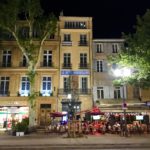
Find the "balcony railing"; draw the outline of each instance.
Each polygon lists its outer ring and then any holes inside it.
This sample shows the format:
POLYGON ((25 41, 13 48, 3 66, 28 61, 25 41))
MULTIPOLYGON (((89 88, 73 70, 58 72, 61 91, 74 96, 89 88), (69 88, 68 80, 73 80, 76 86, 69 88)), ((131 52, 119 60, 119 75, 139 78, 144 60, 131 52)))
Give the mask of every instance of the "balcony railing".
POLYGON ((53 96, 53 92, 51 91, 42 91, 44 92, 40 91, 39 94, 39 96, 46 97, 48 97, 53 96))
POLYGON ((22 67, 27 67, 29 65, 25 62, 20 62, 19 66, 22 67))
POLYGON ((88 41, 79 41, 79 46, 88 46, 88 41))
POLYGON ((80 63, 79 65, 79 69, 88 69, 89 68, 89 64, 85 63, 80 63))
POLYGON ((62 41, 62 46, 72 46, 72 41, 62 41))
POLYGON ((61 95, 75 94, 82 95, 90 95, 91 93, 91 89, 58 89, 58 94, 61 95))
POLYGON ((42 67, 53 67, 54 66, 52 62, 51 63, 47 63, 41 62, 40 65, 42 67))
POLYGON ((11 92, 7 91, 0 90, 0 96, 9 96, 11 94, 9 93, 11 92))
POLYGON ((72 64, 68 63, 69 64, 64 63, 63 65, 62 63, 62 68, 65 69, 71 69, 72 68, 72 64))
POLYGON ((1 64, 0 65, 2 67, 11 67, 11 63, 3 63, 1 64))

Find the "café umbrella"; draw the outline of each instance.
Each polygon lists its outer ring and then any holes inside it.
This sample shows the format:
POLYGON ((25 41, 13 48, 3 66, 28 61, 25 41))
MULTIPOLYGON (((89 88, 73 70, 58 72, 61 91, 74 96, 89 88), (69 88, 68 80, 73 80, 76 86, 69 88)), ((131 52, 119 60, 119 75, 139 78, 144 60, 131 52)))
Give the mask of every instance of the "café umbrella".
POLYGON ((63 117, 65 115, 63 113, 59 112, 54 112, 50 113, 50 116, 53 117, 63 117))
POLYGON ((104 115, 104 113, 100 111, 101 110, 97 107, 93 107, 91 111, 90 112, 91 115, 104 115))

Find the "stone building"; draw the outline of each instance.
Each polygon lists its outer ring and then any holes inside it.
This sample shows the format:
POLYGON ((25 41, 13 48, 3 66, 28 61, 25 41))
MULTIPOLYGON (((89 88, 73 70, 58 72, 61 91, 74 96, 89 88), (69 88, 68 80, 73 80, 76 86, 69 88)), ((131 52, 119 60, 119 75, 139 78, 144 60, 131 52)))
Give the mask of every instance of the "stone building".
POLYGON ((69 112, 72 113, 87 109, 91 109, 93 104, 92 95, 91 88, 92 90, 92 18, 90 17, 72 17, 60 16, 59 19, 60 41, 60 76, 58 98, 58 110, 65 111, 75 111, 73 112, 69 112), (68 95, 72 96, 69 99, 68 95))
POLYGON ((150 112, 148 107, 145 102, 148 101, 150 97, 149 90, 141 89, 139 87, 123 84, 125 85, 119 86, 114 86, 113 81, 115 79, 116 79, 115 75, 113 74, 114 70, 117 66, 116 64, 111 64, 108 60, 108 56, 112 55, 118 55, 121 49, 124 45, 124 39, 93 39, 93 93, 94 103, 99 106, 102 111, 112 113, 123 112, 123 107, 124 101, 122 100, 125 100, 125 105, 127 105, 126 111, 132 113, 141 113, 145 114, 150 112))
MULTIPOLYGON (((28 107, 28 97, 30 93, 30 85, 29 80, 27 76, 28 69, 27 68, 27 63, 26 59, 17 45, 15 40, 8 34, 5 35, 1 33, 0 46, 0 124, 2 128, 4 121, 7 121, 8 127, 12 119, 20 120, 28 115, 29 108, 28 107)), ((59 40, 58 31, 55 35, 47 38, 44 43, 40 61, 37 68, 36 82, 35 91, 38 96, 36 100, 36 109, 35 107, 36 115, 36 120, 38 124, 43 125, 48 123, 50 118, 49 116, 51 111, 55 111, 56 109, 57 94, 57 90, 59 78, 59 40)), ((27 28, 23 26, 21 29, 21 36, 28 36, 28 32, 27 28)), ((36 43, 36 34, 34 30, 35 40, 36 43)))

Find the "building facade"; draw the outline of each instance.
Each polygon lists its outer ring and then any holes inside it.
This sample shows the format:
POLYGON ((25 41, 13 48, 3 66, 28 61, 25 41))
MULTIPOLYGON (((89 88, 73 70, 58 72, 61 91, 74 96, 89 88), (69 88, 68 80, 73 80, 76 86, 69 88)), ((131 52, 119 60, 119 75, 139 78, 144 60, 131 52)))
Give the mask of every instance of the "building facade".
MULTIPOLYGON (((124 39, 93 39, 92 17, 73 17, 61 16, 59 17, 57 33, 53 36, 49 36, 44 43, 40 61, 37 68, 36 83, 35 90, 37 94, 35 112, 36 110, 36 121, 38 125, 47 125, 50 121, 50 112, 67 112, 70 117, 76 112, 78 112, 91 109, 94 105, 98 105, 103 112, 122 112, 122 99, 125 98, 128 106, 127 112, 140 112, 149 113, 149 107, 145 106, 145 102, 150 102, 150 97, 149 90, 145 90, 135 87, 125 85, 120 87, 112 85, 115 78, 112 74, 113 66, 108 61, 108 55, 117 55, 118 53, 124 45, 124 39)), ((27 61, 18 47, 15 40, 8 34, 0 38, 0 128, 3 128, 6 121, 8 128, 12 119, 20 120, 28 115, 29 111, 28 97, 30 93, 30 84, 27 75, 28 70, 27 67, 27 61)), ((25 37, 28 35, 27 30, 23 29, 22 33, 25 37)), ((35 39, 37 34, 34 31, 35 39)))
POLYGON ((93 42, 93 93, 94 101, 95 105, 98 105, 103 112, 108 112, 110 113, 115 112, 113 113, 123 112, 124 107, 123 109, 124 101, 125 99, 126 111, 132 113, 132 112, 139 113, 145 113, 143 114, 150 113, 148 105, 147 107, 145 101, 148 101, 149 90, 141 89, 139 87, 135 86, 125 85, 125 84, 121 86, 114 86, 113 81, 116 78, 114 74, 114 69, 118 66, 115 64, 111 64, 108 60, 108 56, 118 55, 118 54, 123 47, 124 45, 124 40, 122 39, 94 39, 93 42))
POLYGON ((60 78, 58 96, 58 110, 61 111, 69 111, 70 115, 72 115, 72 113, 87 109, 91 109, 92 105, 93 105, 92 94, 92 63, 91 65, 92 59, 92 18, 90 17, 71 17, 59 16, 60 42, 60 78), (68 97, 70 94, 70 98, 68 97))
MULTIPOLYGON (((29 111, 28 104, 28 97, 30 93, 30 85, 29 80, 27 76, 28 71, 27 66, 27 62, 21 51, 18 47, 15 40, 10 36, 4 36, 3 37, 1 33, 0 48, 0 125, 1 129, 5 124, 3 123, 7 121, 8 128, 12 119, 20 120, 28 115, 29 111)), ((36 120, 37 124, 42 125, 48 124, 50 118, 49 116, 51 111, 56 111, 57 92, 57 88, 59 79, 59 62, 58 58, 59 52, 58 31, 55 36, 47 38, 43 45, 43 49, 41 57, 37 69, 36 82, 35 91, 37 94, 35 112, 36 110, 36 120)), ((26 31, 23 28, 21 35, 24 36, 28 35, 26 31)), ((36 36, 35 41, 36 43, 36 36)))

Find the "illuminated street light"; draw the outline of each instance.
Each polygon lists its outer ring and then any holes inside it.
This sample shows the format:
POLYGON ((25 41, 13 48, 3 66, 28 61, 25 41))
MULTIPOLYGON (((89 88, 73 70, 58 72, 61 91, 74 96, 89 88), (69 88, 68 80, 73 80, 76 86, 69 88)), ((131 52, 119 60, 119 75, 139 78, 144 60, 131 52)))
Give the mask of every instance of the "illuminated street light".
POLYGON ((115 69, 113 72, 116 77, 129 77, 131 74, 131 69, 127 68, 124 68, 120 69, 115 69))
POLYGON ((72 96, 71 94, 68 94, 67 97, 69 100, 73 97, 72 96))
MULTIPOLYGON (((124 127, 123 131, 125 131, 125 136, 128 136, 127 131, 127 126, 126 113, 127 105, 125 96, 124 92, 125 82, 122 86, 122 103, 123 115, 124 113, 123 117, 124 123, 124 127)), ((113 72, 116 77, 120 77, 124 78, 125 77, 129 77, 131 74, 131 69, 127 68, 120 68, 122 69, 117 69, 113 70, 113 72)))

